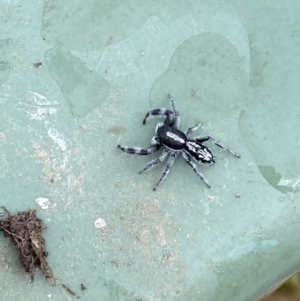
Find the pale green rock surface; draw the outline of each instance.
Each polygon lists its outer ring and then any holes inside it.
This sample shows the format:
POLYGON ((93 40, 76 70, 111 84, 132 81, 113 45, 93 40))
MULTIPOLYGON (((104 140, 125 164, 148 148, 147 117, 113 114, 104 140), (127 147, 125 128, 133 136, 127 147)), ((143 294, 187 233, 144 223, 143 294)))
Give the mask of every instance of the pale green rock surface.
MULTIPOLYGON (((38 0, 33 2, 15 1, 1 1, 0 6, 1 25, 0 30, 0 187, 1 203, 12 213, 35 208, 48 228, 44 233, 51 266, 59 282, 66 284, 83 300, 111 301, 120 300, 149 300, 254 301, 300 268, 300 247, 300 188, 300 103, 299 99, 300 63, 299 1, 280 2, 242 1, 133 1, 78 1, 38 0), (117 144, 148 147, 158 120, 152 120, 142 127, 142 120, 147 110, 169 106, 167 93, 173 94, 181 116, 181 127, 183 131, 200 120, 204 126, 195 134, 215 136, 243 156, 239 160, 207 142, 217 157, 218 165, 199 167, 211 185, 211 189, 206 189, 182 159, 178 158, 167 179, 156 192, 151 191, 164 168, 164 164, 141 175, 137 174, 151 158, 127 155, 117 150, 117 144), (42 209, 35 200, 42 197, 48 199, 48 209, 42 209), (96 228, 94 223, 99 217, 105 221, 102 228, 96 228)), ((13 244, 0 235, 0 280, 1 300, 70 300, 77 299, 59 285, 53 287, 45 281, 40 269, 31 285, 29 275, 23 271, 13 244)))

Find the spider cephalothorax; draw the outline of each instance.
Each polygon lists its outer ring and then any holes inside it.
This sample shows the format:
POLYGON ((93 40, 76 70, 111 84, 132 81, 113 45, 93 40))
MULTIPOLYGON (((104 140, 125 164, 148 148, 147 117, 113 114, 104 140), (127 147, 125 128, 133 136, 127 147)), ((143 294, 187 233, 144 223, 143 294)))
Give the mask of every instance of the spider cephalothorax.
POLYGON ((222 143, 210 136, 190 138, 191 133, 198 129, 201 125, 200 122, 189 128, 187 131, 183 132, 179 130, 180 120, 179 113, 175 106, 174 101, 171 95, 168 95, 171 103, 171 110, 163 109, 165 108, 152 110, 147 113, 142 123, 145 124, 148 117, 153 116, 165 116, 166 118, 164 122, 158 124, 155 131, 157 136, 152 138, 150 147, 146 149, 134 147, 134 148, 118 145, 121 150, 129 154, 148 155, 155 153, 163 146, 165 147, 159 157, 149 162, 144 169, 138 173, 141 173, 160 163, 169 155, 168 163, 155 188, 165 179, 176 158, 180 153, 186 162, 194 171, 197 175, 205 184, 209 188, 211 187, 201 172, 197 169, 196 165, 192 160, 192 158, 201 163, 212 165, 216 163, 215 159, 210 149, 202 143, 211 140, 216 145, 221 148, 228 151, 237 158, 241 156, 222 143))

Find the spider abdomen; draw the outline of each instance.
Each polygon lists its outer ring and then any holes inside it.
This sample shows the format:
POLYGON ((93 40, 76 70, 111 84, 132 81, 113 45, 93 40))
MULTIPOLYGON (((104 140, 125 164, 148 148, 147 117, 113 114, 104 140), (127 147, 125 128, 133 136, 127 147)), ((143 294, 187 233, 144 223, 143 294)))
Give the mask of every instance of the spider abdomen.
POLYGON ((197 141, 192 140, 188 140, 185 145, 184 148, 186 152, 190 155, 196 160, 204 164, 214 164, 216 163, 214 157, 212 153, 207 147, 202 144, 195 142, 197 141))

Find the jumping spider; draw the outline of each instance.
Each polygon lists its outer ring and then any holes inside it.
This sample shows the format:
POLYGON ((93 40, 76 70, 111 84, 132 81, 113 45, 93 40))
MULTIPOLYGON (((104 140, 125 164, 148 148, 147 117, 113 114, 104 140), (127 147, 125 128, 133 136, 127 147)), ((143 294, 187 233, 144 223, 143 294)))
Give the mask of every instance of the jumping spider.
POLYGON ((158 186, 166 177, 176 158, 180 153, 185 161, 194 171, 197 175, 199 179, 203 181, 208 188, 211 187, 201 172, 197 170, 196 164, 192 160, 193 157, 195 160, 204 164, 212 165, 216 164, 215 158, 209 148, 202 144, 209 140, 216 145, 224 150, 228 151, 237 158, 241 157, 225 145, 211 136, 196 137, 192 139, 189 138, 191 134, 201 126, 200 122, 189 128, 187 131, 183 132, 179 130, 180 120, 179 113, 176 107, 173 99, 171 95, 168 95, 171 103, 171 110, 163 109, 155 109, 148 112, 143 121, 143 125, 150 116, 166 116, 164 123, 158 123, 155 131, 157 136, 152 138, 150 147, 146 149, 136 147, 134 148, 118 145, 121 150, 129 154, 148 155, 155 153, 163 146, 165 147, 159 157, 149 162, 144 169, 139 172, 139 174, 153 167, 161 162, 169 155, 167 166, 153 190, 155 190, 158 186))

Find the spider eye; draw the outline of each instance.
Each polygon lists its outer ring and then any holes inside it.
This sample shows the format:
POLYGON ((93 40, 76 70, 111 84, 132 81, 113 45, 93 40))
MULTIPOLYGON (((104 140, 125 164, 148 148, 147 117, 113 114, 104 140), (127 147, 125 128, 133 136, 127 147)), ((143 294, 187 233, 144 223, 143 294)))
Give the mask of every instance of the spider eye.
POLYGON ((151 140, 151 144, 153 145, 158 143, 159 139, 158 137, 153 137, 151 140))

